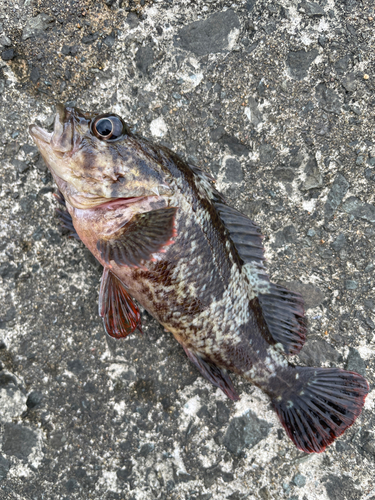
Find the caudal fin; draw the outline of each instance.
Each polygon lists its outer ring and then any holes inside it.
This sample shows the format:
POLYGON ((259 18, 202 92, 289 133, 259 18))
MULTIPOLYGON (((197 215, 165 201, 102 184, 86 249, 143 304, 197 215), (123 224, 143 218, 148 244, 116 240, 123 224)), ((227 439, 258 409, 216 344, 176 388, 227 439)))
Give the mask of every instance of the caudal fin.
POLYGON ((351 426, 360 414, 369 389, 367 381, 360 375, 356 373, 336 368, 305 368, 299 367, 288 372, 285 382, 287 382, 288 388, 272 401, 281 422, 287 433, 299 450, 309 453, 320 453, 338 437, 343 434, 346 429, 351 426))

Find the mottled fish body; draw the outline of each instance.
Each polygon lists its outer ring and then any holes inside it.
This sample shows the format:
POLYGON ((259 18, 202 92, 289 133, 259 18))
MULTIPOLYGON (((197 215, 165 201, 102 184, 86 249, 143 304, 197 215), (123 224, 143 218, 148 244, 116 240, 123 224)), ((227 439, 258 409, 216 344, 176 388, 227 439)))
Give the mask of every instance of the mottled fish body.
POLYGON ((135 299, 169 331, 173 334, 202 375, 234 400, 240 399, 227 372, 232 371, 255 384, 268 394, 287 433, 299 449, 308 452, 321 452, 351 425, 361 412, 368 389, 368 382, 358 374, 335 368, 330 369, 294 367, 288 363, 287 356, 299 352, 306 339, 303 302, 300 296, 270 282, 264 267, 264 252, 260 230, 256 224, 228 205, 215 188, 212 179, 195 166, 187 164, 167 148, 155 146, 131 133, 120 117, 113 114, 95 115, 75 109, 58 106, 54 132, 50 134, 36 125, 30 126, 30 132, 50 170, 60 191, 59 200, 70 213, 60 213, 65 226, 84 243, 104 268, 100 291, 99 312, 108 335, 121 339, 142 325, 135 299))

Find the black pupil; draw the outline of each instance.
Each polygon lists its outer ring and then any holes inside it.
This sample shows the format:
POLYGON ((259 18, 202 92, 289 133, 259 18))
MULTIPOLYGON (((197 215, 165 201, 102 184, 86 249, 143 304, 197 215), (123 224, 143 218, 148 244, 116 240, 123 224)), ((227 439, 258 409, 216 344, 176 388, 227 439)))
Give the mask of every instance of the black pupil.
POLYGON ((98 123, 96 125, 96 129, 99 135, 104 136, 104 137, 110 135, 112 131, 113 125, 112 127, 112 122, 108 119, 105 118, 98 121, 98 123))

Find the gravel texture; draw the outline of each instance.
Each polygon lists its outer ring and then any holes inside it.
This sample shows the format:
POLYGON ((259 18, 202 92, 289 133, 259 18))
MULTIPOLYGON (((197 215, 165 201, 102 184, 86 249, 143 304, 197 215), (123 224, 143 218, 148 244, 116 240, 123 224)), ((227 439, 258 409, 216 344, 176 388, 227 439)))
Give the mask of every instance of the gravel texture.
POLYGON ((375 242, 375 17, 373 0, 299 0, 195 1, 89 1, 3 0, 0 6, 0 214, 0 498, 5 499, 207 500, 212 499, 375 500, 375 344, 374 246, 375 242), (242 401, 233 404, 199 375, 177 344, 151 317, 142 312, 144 336, 136 333, 121 343, 106 339, 96 311, 101 270, 79 242, 66 238, 56 221, 52 179, 27 133, 27 126, 34 121, 51 127, 55 102, 73 103, 84 109, 119 113, 130 123, 132 130, 167 146, 213 174, 230 203, 262 226, 271 279, 304 294, 309 324, 308 342, 296 362, 305 366, 344 366, 367 376, 371 387, 363 413, 352 428, 322 455, 307 455, 298 451, 284 433, 265 395, 243 380, 233 377, 242 401))

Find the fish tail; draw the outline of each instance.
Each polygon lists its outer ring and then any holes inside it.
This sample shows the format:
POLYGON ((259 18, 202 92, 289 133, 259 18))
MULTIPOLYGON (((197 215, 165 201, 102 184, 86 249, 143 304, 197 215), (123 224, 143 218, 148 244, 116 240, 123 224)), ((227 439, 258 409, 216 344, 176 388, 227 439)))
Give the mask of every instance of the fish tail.
POLYGON ((290 438, 300 450, 309 453, 320 453, 347 429, 351 426, 360 414, 369 390, 368 382, 359 374, 337 368, 316 368, 299 367, 288 370, 277 376, 278 382, 284 386, 278 396, 272 398, 272 402, 282 424, 290 438))

